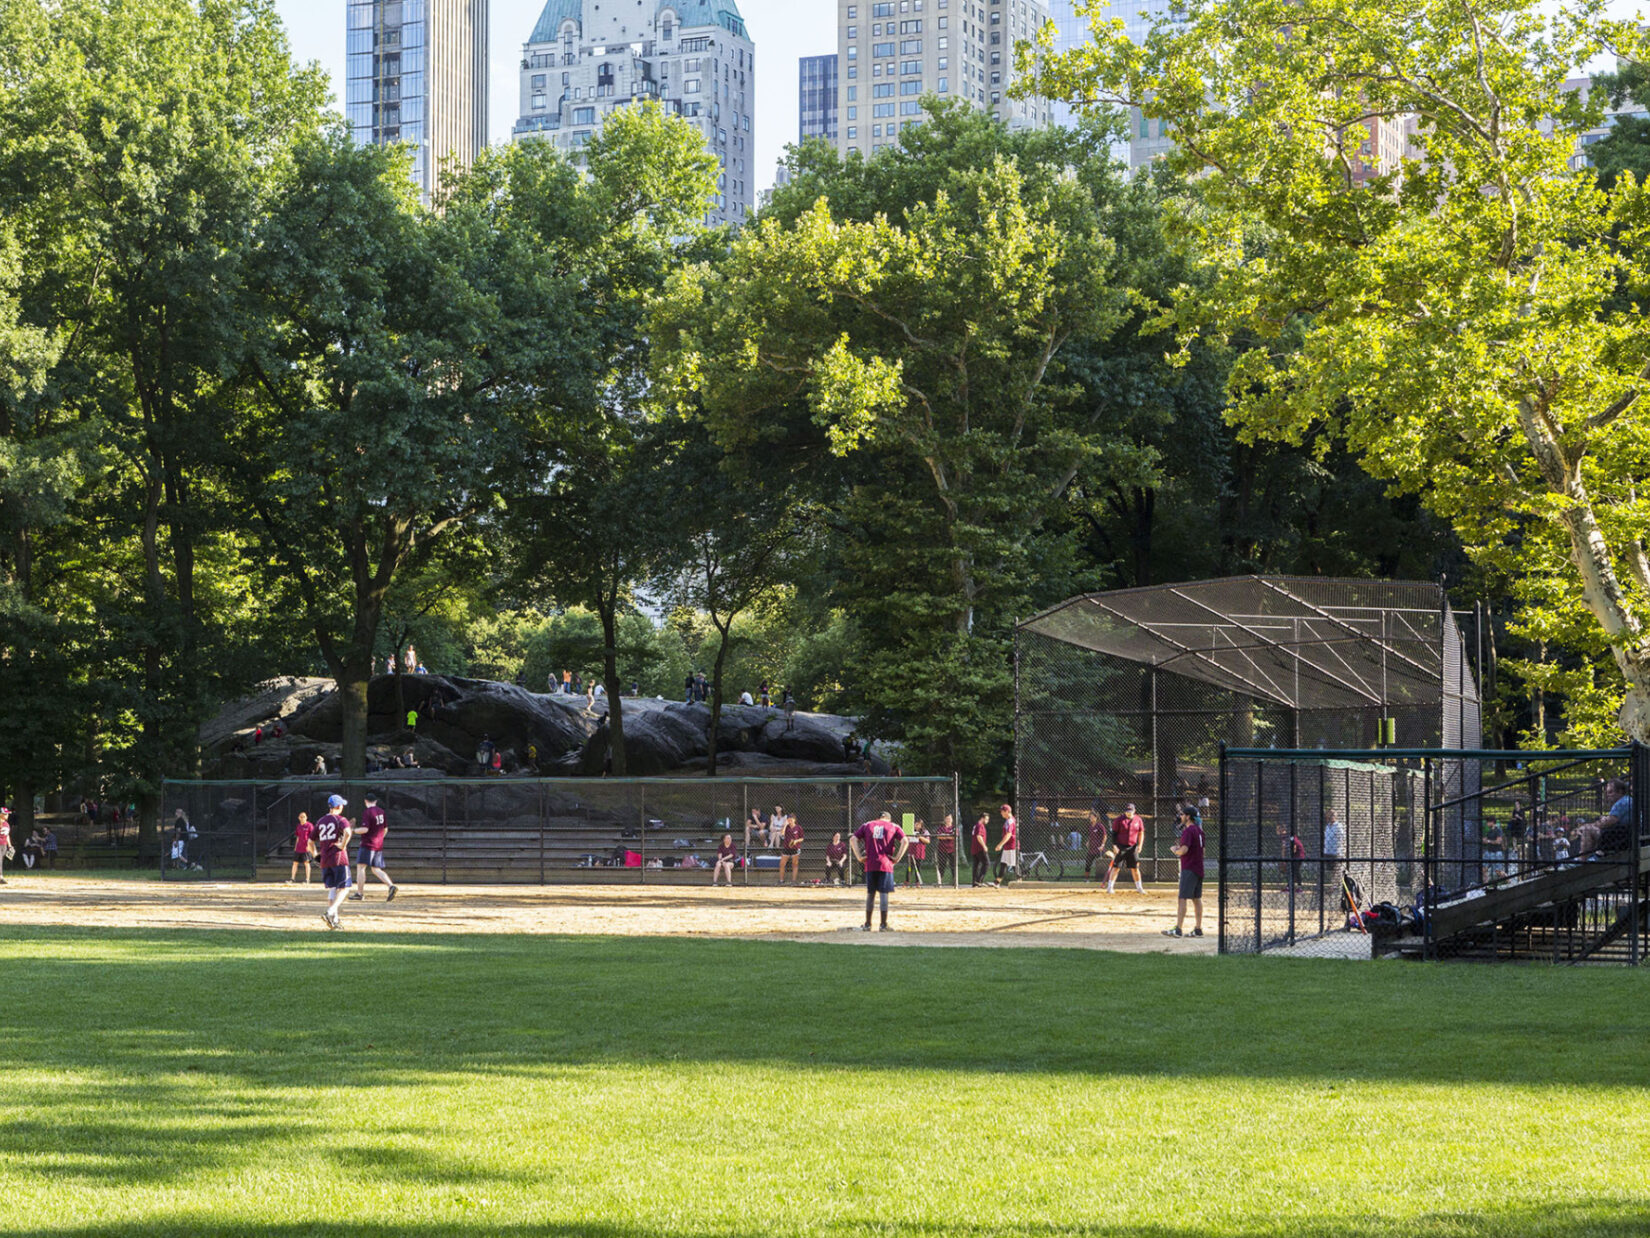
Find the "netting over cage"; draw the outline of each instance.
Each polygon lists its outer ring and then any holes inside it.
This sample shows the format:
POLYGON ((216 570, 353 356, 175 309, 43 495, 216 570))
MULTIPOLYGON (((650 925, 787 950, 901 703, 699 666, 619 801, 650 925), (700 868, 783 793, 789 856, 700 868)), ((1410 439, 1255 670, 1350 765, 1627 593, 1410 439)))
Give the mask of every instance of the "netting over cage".
POLYGON ((1084 595, 1023 622, 1017 630, 1016 769, 1022 819, 1058 837, 1091 809, 1113 815, 1133 801, 1149 825, 1143 854, 1150 877, 1172 872, 1173 804, 1189 799, 1209 809, 1217 795, 1219 746, 1345 749, 1369 749, 1382 743, 1382 720, 1390 720, 1388 740, 1405 747, 1475 748, 1480 741, 1480 710, 1465 643, 1442 586, 1430 583, 1250 576, 1084 595))

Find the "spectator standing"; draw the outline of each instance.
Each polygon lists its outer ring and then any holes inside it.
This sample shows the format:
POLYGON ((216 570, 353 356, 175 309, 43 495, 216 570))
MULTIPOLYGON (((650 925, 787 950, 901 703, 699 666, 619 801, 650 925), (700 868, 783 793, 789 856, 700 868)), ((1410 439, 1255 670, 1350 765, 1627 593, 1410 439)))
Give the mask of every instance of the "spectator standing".
POLYGON ((910 836, 905 873, 905 885, 914 884, 920 888, 923 884, 921 868, 927 857, 927 849, 932 840, 932 836, 922 819, 917 819, 910 836))
POLYGON ((769 681, 765 679, 761 683, 759 689, 759 697, 760 705, 765 708, 770 708, 772 703, 771 689, 769 681))
POLYGON ((975 824, 971 833, 970 852, 972 872, 971 886, 977 888, 985 884, 985 880, 989 867, 989 858, 990 852, 988 840, 989 813, 982 812, 975 824))
POLYGON ((1003 832, 996 849, 999 856, 995 886, 1001 886, 1006 878, 1010 881, 1018 877, 1017 867, 1019 855, 1019 827, 1011 805, 1004 804, 999 808, 1003 819, 1003 832))
POLYGON ((1092 872, 1095 879, 1100 879, 1104 876, 1098 869, 1096 862, 1103 857, 1107 860, 1108 869, 1113 854, 1109 847, 1110 833, 1108 824, 1097 807, 1091 807, 1087 813, 1087 838, 1083 871, 1086 877, 1092 872))
POLYGON ((564 669, 561 675, 561 692, 565 695, 572 695, 572 674, 570 670, 564 669))
POLYGON ((338 912, 351 884, 348 849, 353 829, 352 823, 342 813, 348 802, 341 796, 333 793, 328 800, 328 812, 315 822, 323 884, 328 893, 328 905, 322 916, 330 929, 340 928, 338 912))
POLYGON ((804 839, 803 829, 795 815, 786 818, 781 835, 781 847, 779 877, 779 884, 784 884, 787 862, 790 867, 793 883, 800 884, 800 855, 804 839))
POLYGON ((1344 826, 1340 822, 1336 811, 1332 806, 1324 827, 1323 840, 1324 888, 1338 898, 1341 890, 1346 858, 1346 835, 1344 826))
POLYGON ((378 804, 379 798, 377 792, 367 792, 361 825, 361 840, 357 854, 358 877, 357 888, 349 897, 358 900, 363 900, 369 870, 375 879, 388 886, 387 901, 393 901, 399 889, 385 870, 383 854, 387 833, 387 820, 385 812, 378 804))
POLYGON ((846 885, 846 867, 848 848, 843 842, 841 832, 835 832, 825 850, 826 870, 825 880, 827 884, 846 885))
POLYGON ((416 728, 419 720, 419 715, 416 708, 409 708, 406 717, 406 724, 409 732, 416 732, 416 728))
POLYGON ((1106 877, 1106 888, 1108 893, 1114 893, 1116 876, 1120 869, 1127 868, 1132 876, 1136 891, 1144 895, 1139 860, 1139 847, 1143 837, 1144 823, 1132 802, 1125 806, 1125 812, 1113 821, 1111 830, 1112 854, 1106 877))
POLYGON ((1304 890, 1302 873, 1305 855, 1304 842, 1292 831, 1285 831, 1283 851, 1288 864, 1289 880, 1293 891, 1299 893, 1304 890))
POLYGON ((42 844, 46 866, 55 869, 58 852, 58 839, 54 831, 48 823, 44 829, 42 844))
POLYGON ((304 870, 304 884, 310 884, 311 866, 315 851, 314 843, 315 827, 309 820, 307 813, 299 812, 294 831, 294 856, 289 884, 296 883, 299 864, 302 863, 304 870))
POLYGON ((1552 838, 1552 858, 1555 863, 1567 862, 1570 858, 1570 842, 1562 827, 1557 827, 1552 838))
POLYGON ((1485 874, 1488 880, 1497 880, 1506 876, 1505 858, 1505 836, 1499 824, 1492 820, 1484 833, 1483 848, 1483 855, 1485 874))
POLYGON ((1178 858, 1180 869, 1176 924, 1173 928, 1164 930, 1164 935, 1177 938, 1184 935, 1184 922, 1188 905, 1194 910, 1195 919, 1191 936, 1201 938, 1203 910, 1202 890, 1204 877, 1205 837, 1196 809, 1188 805, 1178 809, 1178 819, 1181 829, 1178 842, 1170 849, 1178 858))
POLYGON ((867 892, 865 919, 862 931, 871 932, 873 912, 880 894, 881 915, 880 929, 888 932, 889 896, 895 888, 893 873, 908 849, 908 841, 903 831, 888 818, 886 811, 877 818, 860 826, 853 835, 853 855, 865 871, 867 892))
POLYGON ((936 883, 943 886, 943 878, 946 870, 951 868, 955 886, 957 879, 955 865, 957 841, 957 829, 954 815, 946 814, 935 836, 936 858, 936 883))
POLYGON ((783 692, 782 706, 786 722, 786 732, 793 730, 795 723, 795 715, 797 707, 796 700, 788 687, 783 692))
POLYGON ((7 807, 0 807, 0 885, 6 884, 4 877, 4 862, 15 857, 15 852, 11 844, 11 829, 10 820, 11 810, 7 807))
POLYGON ((717 850, 712 883, 714 889, 720 879, 725 873, 727 886, 731 887, 735 859, 737 852, 731 833, 724 833, 717 850))
POLYGON ((685 679, 685 693, 684 704, 690 705, 695 703, 697 695, 697 682, 696 677, 693 673, 689 673, 685 679))
POLYGON ((503 760, 502 749, 495 747, 491 759, 491 770, 494 775, 502 775, 503 769, 503 760))

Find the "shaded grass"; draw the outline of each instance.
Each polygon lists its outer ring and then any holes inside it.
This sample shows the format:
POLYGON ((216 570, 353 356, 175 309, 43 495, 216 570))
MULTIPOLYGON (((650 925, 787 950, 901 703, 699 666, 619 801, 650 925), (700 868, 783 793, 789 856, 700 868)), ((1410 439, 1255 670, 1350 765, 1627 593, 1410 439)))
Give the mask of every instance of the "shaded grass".
POLYGON ((25 1234, 474 1235, 894 1235, 1425 1235, 1650 1233, 1647 987, 1637 973, 1111 955, 1080 951, 869 950, 795 944, 537 937, 408 937, 21 930, 0 945, 0 1232, 25 1234))

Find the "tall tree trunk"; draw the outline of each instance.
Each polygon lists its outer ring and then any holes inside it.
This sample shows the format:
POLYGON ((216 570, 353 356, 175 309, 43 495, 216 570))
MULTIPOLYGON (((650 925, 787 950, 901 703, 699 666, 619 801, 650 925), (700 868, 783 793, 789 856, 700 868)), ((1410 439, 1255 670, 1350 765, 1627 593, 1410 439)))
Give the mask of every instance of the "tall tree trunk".
POLYGON ((359 660, 353 658, 346 662, 338 686, 342 711, 342 743, 341 774, 346 779, 360 779, 365 777, 368 728, 368 683, 370 676, 370 652, 365 669, 359 660))
POLYGON ((711 617, 720 637, 718 648, 713 668, 711 712, 707 738, 708 754, 707 776, 714 777, 718 775, 718 752, 719 724, 722 711, 724 666, 729 647, 729 636, 732 620, 724 627, 711 617))
POLYGON ((612 772, 615 777, 628 776, 623 717, 623 694, 617 667, 617 600, 603 596, 598 606, 604 638, 603 673, 608 705, 608 739, 612 762, 612 772))
MULTIPOLYGON (((160 763, 167 739, 166 730, 161 714, 164 690, 162 656, 159 634, 166 602, 165 583, 160 571, 158 538, 162 492, 160 475, 152 467, 145 476, 145 506, 141 540, 145 569, 145 598, 148 627, 143 646, 144 678, 146 701, 141 728, 145 763, 160 763)), ((140 810, 137 831, 140 858, 159 854, 159 800, 153 793, 145 792, 139 796, 140 810)), ((162 767, 137 771, 145 783, 164 774, 162 767)))

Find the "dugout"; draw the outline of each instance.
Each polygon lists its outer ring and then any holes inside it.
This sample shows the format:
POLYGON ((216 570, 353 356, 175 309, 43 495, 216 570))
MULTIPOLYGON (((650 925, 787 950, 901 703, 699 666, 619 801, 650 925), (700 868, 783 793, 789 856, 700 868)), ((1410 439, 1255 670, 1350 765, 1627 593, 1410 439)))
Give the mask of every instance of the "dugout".
MULTIPOLYGON (((1142 855, 1148 879, 1170 879, 1175 803, 1198 802, 1211 835, 1218 817, 1220 747, 1365 750, 1396 743, 1407 748, 1476 748, 1480 741, 1480 702, 1463 633, 1442 586, 1434 583, 1256 575, 1090 594, 1070 599, 1016 626, 1016 794, 1031 844, 1068 848, 1092 809, 1113 816, 1132 800, 1148 823, 1142 855)), ((1347 808, 1367 799, 1345 779, 1347 808)))

